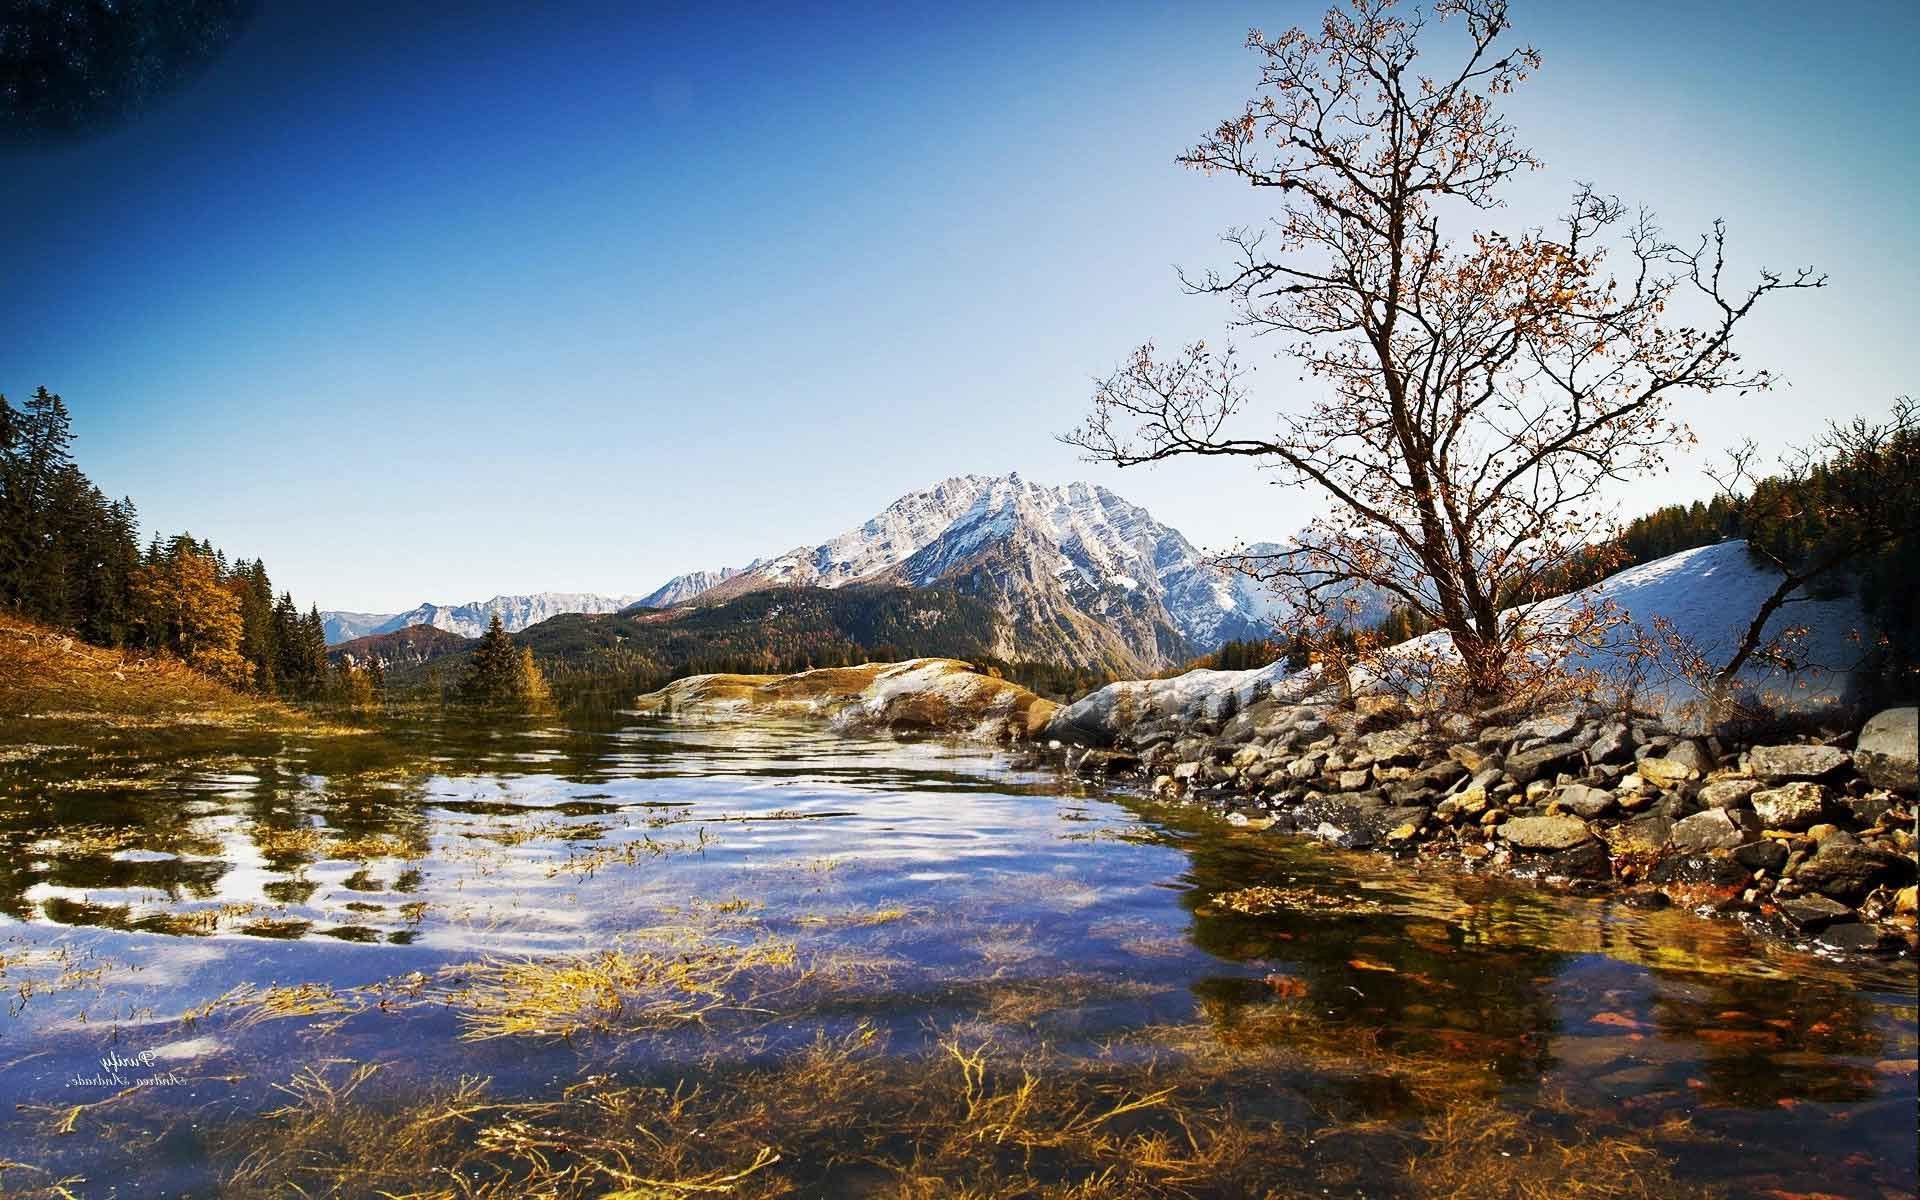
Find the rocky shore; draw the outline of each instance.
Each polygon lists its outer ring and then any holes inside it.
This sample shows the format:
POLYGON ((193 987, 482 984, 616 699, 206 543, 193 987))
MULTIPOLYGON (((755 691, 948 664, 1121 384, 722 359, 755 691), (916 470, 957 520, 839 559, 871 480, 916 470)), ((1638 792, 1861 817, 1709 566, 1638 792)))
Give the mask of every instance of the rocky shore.
POLYGON ((824 719, 846 729, 975 737, 1020 744, 1028 758, 1088 776, 1138 779, 1159 799, 1206 804, 1237 823, 1405 857, 1449 860, 1469 870, 1505 872, 1584 889, 1619 889, 1630 904, 1683 906, 1761 923, 1786 936, 1852 953, 1916 953, 1916 772, 1920 770, 1920 716, 1913 707, 1889 709, 1832 736, 1743 740, 1673 729, 1652 717, 1591 706, 1432 717, 1382 695, 1331 703, 1311 678, 1273 672, 1196 672, 1173 679, 1114 684, 1064 708, 957 660, 924 659, 779 676, 697 675, 637 700, 643 711, 688 714, 764 713, 824 719))
POLYGON ((1747 742, 1678 732, 1650 718, 1586 708, 1428 720, 1385 698, 1363 698, 1350 707, 1267 697, 1225 717, 1156 711, 1153 705, 1078 704, 1058 714, 1042 752, 1083 775, 1138 775, 1157 797, 1210 804, 1234 821, 1397 855, 1452 858, 1473 870, 1501 870, 1586 888, 1619 887, 1633 903, 1684 906, 1773 924, 1779 932, 1849 952, 1895 953, 1916 951, 1916 708, 1880 712, 1852 734, 1802 742, 1747 742))

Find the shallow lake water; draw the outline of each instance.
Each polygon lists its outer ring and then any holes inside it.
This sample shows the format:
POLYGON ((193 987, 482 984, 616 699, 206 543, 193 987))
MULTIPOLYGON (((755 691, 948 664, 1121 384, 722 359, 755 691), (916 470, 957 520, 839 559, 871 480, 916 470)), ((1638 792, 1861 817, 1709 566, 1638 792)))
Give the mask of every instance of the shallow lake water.
POLYGON ((0 764, 0 1193, 28 1195, 759 1196, 1912 1196, 1916 1188, 1916 1005, 1912 962, 1849 966, 1751 936, 1736 923, 1351 854, 1010 764, 982 746, 845 738, 805 725, 628 719, 481 731, 424 727, 351 739, 241 738, 113 751, 54 747, 0 764))

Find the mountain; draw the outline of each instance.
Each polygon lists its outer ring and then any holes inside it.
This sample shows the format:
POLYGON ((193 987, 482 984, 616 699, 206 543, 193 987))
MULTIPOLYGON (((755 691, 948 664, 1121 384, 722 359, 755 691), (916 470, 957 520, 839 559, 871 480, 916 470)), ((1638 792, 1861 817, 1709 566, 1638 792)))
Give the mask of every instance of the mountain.
POLYGON ((739 573, 741 568, 724 567, 715 569, 695 571, 676 576, 629 607, 653 609, 665 608, 689 601, 739 573))
POLYGON ((331 645, 375 634, 391 633, 415 625, 424 625, 474 638, 485 632, 492 616, 498 612, 507 631, 514 632, 563 613, 612 613, 632 605, 639 597, 631 595, 609 596, 588 593, 544 592, 530 595, 500 595, 488 600, 458 605, 423 604, 404 613, 390 615, 340 612, 322 612, 326 641, 331 645))
POLYGON ((1263 636, 1271 631, 1281 605, 1255 582, 1212 565, 1180 532, 1155 520, 1146 510, 1101 487, 1080 483, 1051 487, 1010 476, 961 475, 901 497, 868 522, 815 547, 801 547, 747 567, 696 595, 698 604, 717 603, 769 587, 840 587, 854 582, 949 588, 988 601, 1007 621, 994 655, 1009 660, 1041 660, 1134 674, 1173 665, 1232 639, 1263 636))
POLYGON ((323 626, 326 643, 331 646, 393 629, 397 614, 382 614, 336 611, 322 612, 323 626))

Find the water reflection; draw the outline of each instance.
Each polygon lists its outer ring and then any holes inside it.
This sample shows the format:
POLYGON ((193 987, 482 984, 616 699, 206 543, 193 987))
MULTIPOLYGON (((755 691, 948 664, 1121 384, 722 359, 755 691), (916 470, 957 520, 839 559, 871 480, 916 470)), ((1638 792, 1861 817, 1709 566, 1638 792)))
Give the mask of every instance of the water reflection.
MULTIPOLYGON (((1251 1147, 1257 1130, 1287 1131, 1245 1179, 1220 1156, 1180 1194, 1250 1195, 1288 1179, 1386 1194, 1426 1194, 1473 1162, 1436 1160, 1428 1183, 1409 1182, 1403 1147, 1510 1157, 1527 1135, 1585 1138, 1601 1125, 1674 1166, 1651 1194, 1703 1180, 1867 1196, 1914 1186, 1912 966, 1859 974, 1751 938, 1736 925, 1380 862, 1011 767, 980 748, 842 739, 796 725, 659 723, 621 720, 499 729, 420 723, 382 737, 193 747, 138 769, 79 749, 0 769, 0 980, 14 997, 2 1044, 36 1048, 0 1065, 0 1102, 27 1105, 0 1132, 8 1158, 107 1165, 121 1152, 105 1115, 81 1139, 53 1137, 38 1110, 98 1098, 65 1083, 106 1046, 165 1047, 193 1070, 191 1088, 146 1091, 110 1111, 182 1138, 181 1174, 154 1193, 198 1186, 212 1126, 253 1129, 302 1063, 381 1063, 400 1101, 468 1077, 529 1104, 625 1087, 711 1086, 728 1072, 772 1071, 767 1088, 825 1086, 786 1074, 822 1039, 855 1039, 877 1073, 871 1098, 843 1098, 842 1137, 886 1132, 905 1110, 881 1084, 917 1089, 983 1045, 1082 1103, 1171 1077, 1191 1104, 1163 1132, 1213 1123, 1251 1147), (551 955, 578 964, 543 1001, 538 971, 491 1000, 479 962, 551 955), (698 1019, 648 1023, 662 987, 701 997, 698 1019), (527 1019, 474 1041, 479 1013, 527 1019), (1472 1136, 1444 1123, 1477 1113, 1472 1136)), ((791 1145, 806 1098, 783 1094, 781 1112, 739 1117, 741 1134, 791 1145)), ((815 1174, 790 1176, 802 1194, 828 1194, 842 1159, 822 1150, 815 1174)), ((882 1176, 927 1149, 928 1117, 888 1153, 882 1176)), ((1127 1185, 1155 1191, 1172 1178, 1147 1173, 1127 1185)))

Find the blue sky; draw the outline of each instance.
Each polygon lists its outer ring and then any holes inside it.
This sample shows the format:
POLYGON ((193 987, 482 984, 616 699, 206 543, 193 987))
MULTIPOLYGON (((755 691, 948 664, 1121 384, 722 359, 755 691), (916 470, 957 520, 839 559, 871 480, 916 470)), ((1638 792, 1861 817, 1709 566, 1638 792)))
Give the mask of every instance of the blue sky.
MULTIPOLYGON (((75 409, 81 464, 107 491, 133 495, 149 528, 193 530, 238 555, 259 555, 304 604, 378 610, 544 589, 644 592, 669 575, 824 540, 909 489, 955 473, 1017 471, 1049 483, 1084 477, 1111 486, 1208 546, 1288 534, 1317 502, 1230 465, 1097 468, 1053 440, 1082 416, 1091 382, 1139 342, 1214 334, 1225 311, 1179 292, 1171 266, 1215 263, 1220 230, 1261 217, 1263 196, 1174 167, 1173 156, 1247 97, 1257 73, 1243 33, 1317 19, 1321 3, 902 7, 270 4, 201 79, 140 121, 98 140, 0 157, 10 184, 0 235, 0 390, 16 399, 44 382, 75 409)), ((1728 218, 1740 266, 1815 264, 1833 276, 1829 291, 1788 298, 1754 323, 1745 350, 1792 381, 1769 396, 1688 404, 1703 448, 1621 498, 1632 508, 1702 493, 1708 454, 1745 435, 1774 446, 1913 390, 1910 280, 1920 273, 1913 180, 1920 177, 1920 7, 1905 3, 1517 3, 1519 29, 1547 58, 1509 110, 1549 169, 1514 189, 1505 229, 1552 219, 1577 179, 1652 206, 1675 232, 1728 218)), ((1297 373, 1272 363, 1262 377, 1284 404, 1297 373)))

